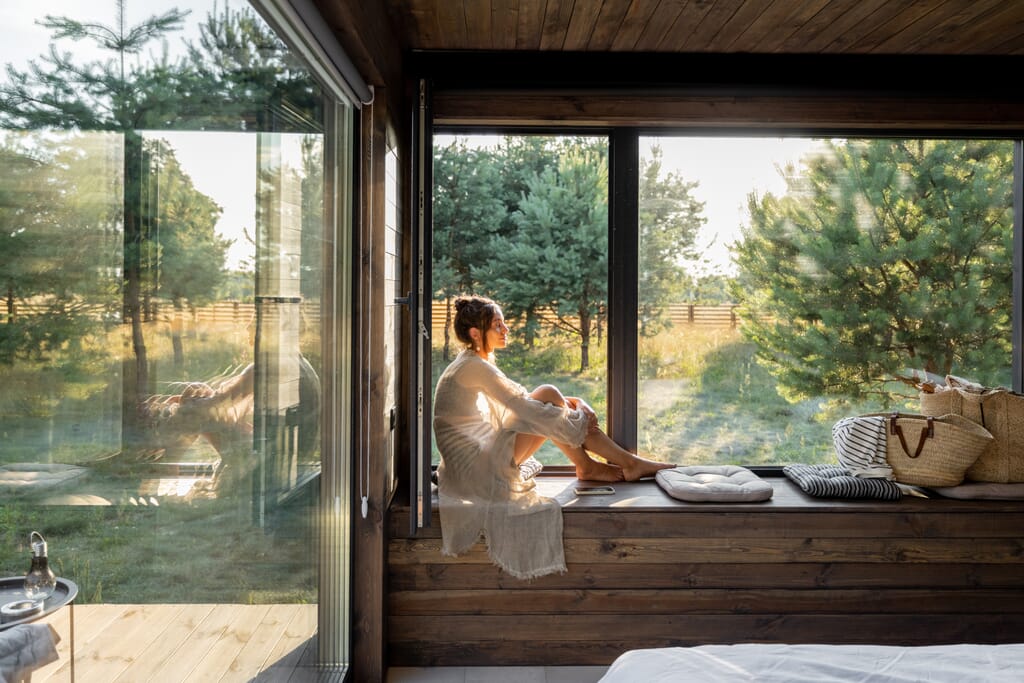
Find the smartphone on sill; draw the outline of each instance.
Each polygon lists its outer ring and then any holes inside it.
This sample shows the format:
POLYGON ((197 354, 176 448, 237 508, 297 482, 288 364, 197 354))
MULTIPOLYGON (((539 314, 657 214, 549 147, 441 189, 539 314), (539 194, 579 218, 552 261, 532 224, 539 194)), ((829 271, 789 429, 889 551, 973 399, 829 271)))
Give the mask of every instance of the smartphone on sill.
POLYGON ((581 486, 574 489, 576 494, 581 496, 584 495, 611 495, 615 493, 615 489, 611 486, 581 486))

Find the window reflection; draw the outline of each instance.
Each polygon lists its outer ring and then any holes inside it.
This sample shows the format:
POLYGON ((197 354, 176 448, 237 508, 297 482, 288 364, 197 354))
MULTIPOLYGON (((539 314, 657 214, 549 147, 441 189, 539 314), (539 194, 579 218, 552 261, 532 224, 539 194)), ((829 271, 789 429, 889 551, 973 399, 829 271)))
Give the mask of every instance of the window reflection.
MULTIPOLYGON (((85 602, 316 602, 314 509, 320 464, 322 339, 334 319, 320 307, 333 236, 324 231, 324 99, 318 85, 253 10, 219 6, 210 1, 181 13, 170 4, 145 7, 146 18, 116 17, 104 30, 118 40, 69 40, 65 20, 37 17, 57 38, 50 56, 19 52, 0 88, 0 282, 5 303, 0 319, 0 497, 6 522, 0 526, 0 564, 17 573, 31 524, 50 540, 50 556, 62 574, 78 582, 85 602)), ((74 19, 107 23, 104 11, 68 7, 74 19)))

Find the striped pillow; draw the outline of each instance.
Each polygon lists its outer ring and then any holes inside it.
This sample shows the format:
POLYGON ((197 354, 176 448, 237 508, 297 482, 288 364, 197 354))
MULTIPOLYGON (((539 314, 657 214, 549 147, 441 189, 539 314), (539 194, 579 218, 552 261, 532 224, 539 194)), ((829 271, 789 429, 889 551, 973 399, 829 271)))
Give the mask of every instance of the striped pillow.
POLYGON ((894 473, 888 463, 886 454, 887 418, 883 416, 856 416, 842 419, 834 424, 832 430, 833 441, 839 463, 845 467, 853 476, 872 478, 894 479, 894 473))

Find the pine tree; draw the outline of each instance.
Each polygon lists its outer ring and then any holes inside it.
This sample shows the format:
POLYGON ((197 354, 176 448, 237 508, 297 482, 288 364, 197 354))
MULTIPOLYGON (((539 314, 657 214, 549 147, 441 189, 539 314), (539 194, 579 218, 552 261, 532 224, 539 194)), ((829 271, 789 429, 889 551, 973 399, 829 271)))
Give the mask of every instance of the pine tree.
POLYGON ((500 230, 507 213, 496 191, 501 184, 493 153, 485 149, 469 149, 464 140, 455 139, 451 144, 435 150, 433 172, 434 176, 432 288, 446 303, 445 338, 443 344, 443 359, 450 360, 450 333, 455 296, 477 292, 474 269, 492 257, 487 249, 490 236, 500 230))
POLYGON ((832 142, 831 153, 807 159, 803 176, 790 167, 786 196, 750 197, 751 225, 734 251, 740 275, 735 293, 749 311, 769 315, 770 319, 747 318, 746 333, 757 345, 760 359, 773 370, 781 393, 793 399, 824 395, 894 399, 916 382, 920 371, 942 375, 970 369, 978 381, 991 382, 1009 365, 1012 258, 1012 144, 1005 141, 855 140, 832 142))

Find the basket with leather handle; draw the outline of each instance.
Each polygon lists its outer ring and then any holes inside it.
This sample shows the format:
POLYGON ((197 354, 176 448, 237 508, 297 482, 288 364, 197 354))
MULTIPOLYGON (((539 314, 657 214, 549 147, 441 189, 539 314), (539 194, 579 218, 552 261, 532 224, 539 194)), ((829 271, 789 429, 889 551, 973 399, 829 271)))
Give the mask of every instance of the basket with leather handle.
POLYGON ((949 388, 933 392, 922 392, 920 396, 921 412, 926 415, 956 414, 967 418, 989 430, 994 438, 991 444, 966 473, 965 478, 970 481, 1004 483, 1024 482, 1024 395, 1000 388, 969 391, 951 384, 949 388))
POLYGON ((886 458, 898 483, 929 487, 943 487, 956 486, 964 480, 966 472, 977 460, 993 440, 992 434, 979 425, 961 416, 952 414, 933 416, 893 412, 876 414, 887 416, 886 458))

